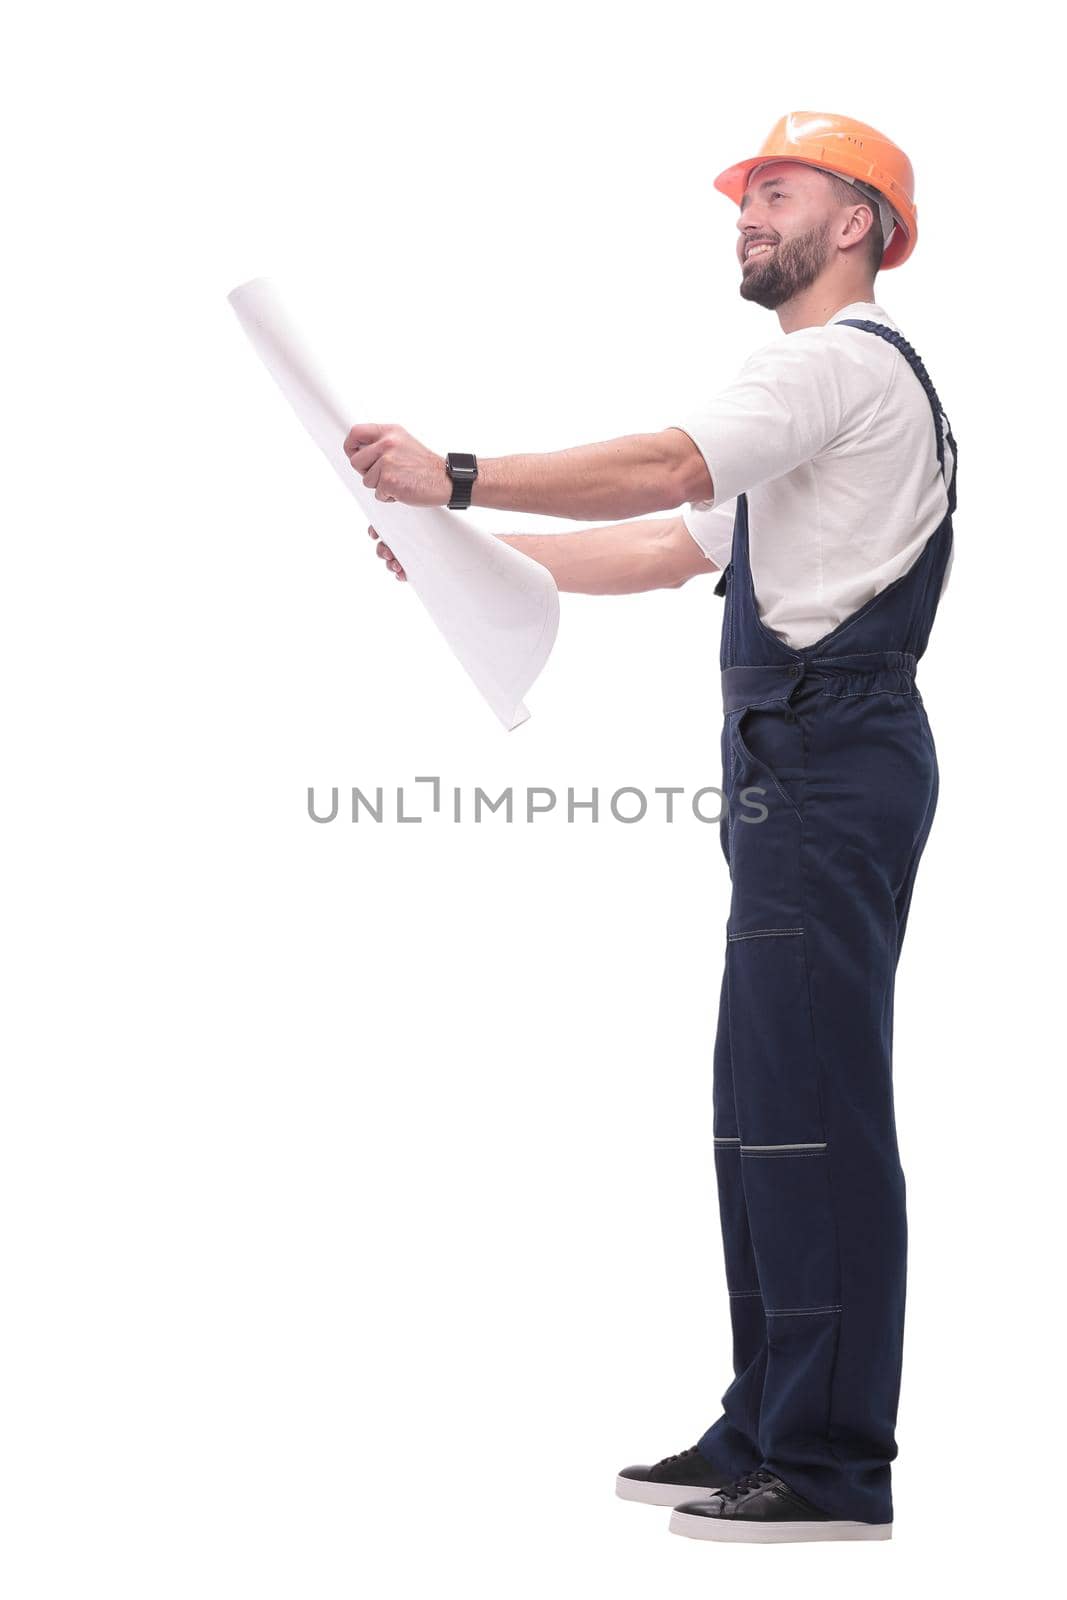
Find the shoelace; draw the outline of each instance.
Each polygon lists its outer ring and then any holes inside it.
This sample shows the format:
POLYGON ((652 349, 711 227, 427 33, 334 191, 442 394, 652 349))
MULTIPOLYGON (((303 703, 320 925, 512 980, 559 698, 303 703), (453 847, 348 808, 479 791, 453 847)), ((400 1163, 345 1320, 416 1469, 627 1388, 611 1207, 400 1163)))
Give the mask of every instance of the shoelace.
POLYGON ((699 1454, 698 1447, 694 1446, 682 1452, 676 1453, 668 1456, 659 1462, 656 1466, 664 1467, 681 1460, 692 1457, 699 1454))
POLYGON ((715 1493, 727 1500, 733 1501, 773 1480, 775 1475, 771 1472, 761 1468, 739 1478, 731 1484, 720 1487, 715 1493))

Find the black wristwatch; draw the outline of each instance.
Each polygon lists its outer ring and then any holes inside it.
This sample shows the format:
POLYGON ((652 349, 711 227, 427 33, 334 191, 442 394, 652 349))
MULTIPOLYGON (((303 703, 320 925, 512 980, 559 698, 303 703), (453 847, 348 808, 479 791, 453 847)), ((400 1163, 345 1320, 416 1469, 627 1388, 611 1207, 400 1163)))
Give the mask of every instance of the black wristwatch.
POLYGON ((473 484, 478 475, 477 459, 474 454, 449 452, 446 458, 446 467, 452 483, 452 495, 447 504, 449 509, 466 509, 470 507, 473 484))

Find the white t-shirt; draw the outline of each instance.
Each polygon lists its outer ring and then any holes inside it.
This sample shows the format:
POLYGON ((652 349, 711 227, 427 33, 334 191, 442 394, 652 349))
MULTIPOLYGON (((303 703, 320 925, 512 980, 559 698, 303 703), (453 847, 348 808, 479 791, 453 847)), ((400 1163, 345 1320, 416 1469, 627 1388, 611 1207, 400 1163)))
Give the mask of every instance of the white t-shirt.
POLYGON ((800 647, 818 640, 910 567, 946 513, 953 452, 945 439, 945 476, 938 469, 933 413, 927 395, 902 353, 878 334, 835 325, 846 317, 876 321, 900 331, 877 303, 854 303, 837 312, 828 324, 781 334, 746 359, 733 383, 675 422, 700 448, 713 482, 714 499, 687 504, 682 513, 686 527, 711 561, 724 568, 730 557, 736 496, 745 491, 749 509, 750 557, 757 603, 763 623, 790 646, 800 647))

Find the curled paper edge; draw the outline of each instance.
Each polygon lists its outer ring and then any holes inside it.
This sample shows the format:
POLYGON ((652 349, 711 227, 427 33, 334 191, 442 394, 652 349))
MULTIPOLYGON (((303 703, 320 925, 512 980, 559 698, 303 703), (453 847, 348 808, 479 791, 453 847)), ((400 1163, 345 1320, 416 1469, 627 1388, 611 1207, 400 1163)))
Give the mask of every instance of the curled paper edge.
POLYGON ((530 718, 523 699, 547 662, 558 631, 560 597, 548 569, 454 512, 437 507, 416 507, 378 500, 350 464, 342 447, 350 425, 360 417, 337 399, 269 279, 257 278, 236 287, 226 296, 249 340, 307 431, 404 568, 409 583, 455 655, 497 717, 510 732, 530 718))

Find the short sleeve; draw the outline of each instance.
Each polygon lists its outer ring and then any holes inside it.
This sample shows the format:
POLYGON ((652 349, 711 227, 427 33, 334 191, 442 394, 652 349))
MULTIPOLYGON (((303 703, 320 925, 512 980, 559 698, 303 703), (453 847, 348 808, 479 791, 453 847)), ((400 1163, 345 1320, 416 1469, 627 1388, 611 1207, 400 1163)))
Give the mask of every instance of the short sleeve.
POLYGON ((821 453, 864 409, 869 414, 884 392, 885 375, 857 358, 855 348, 823 327, 798 330, 775 340, 752 354, 729 385, 670 424, 687 433, 703 455, 713 484, 713 500, 696 503, 696 507, 719 508, 762 483, 779 478, 821 453))
POLYGON ((714 505, 707 501, 687 504, 682 511, 682 521, 693 538, 708 559, 719 569, 725 568, 731 557, 734 517, 737 501, 732 500, 714 505))

